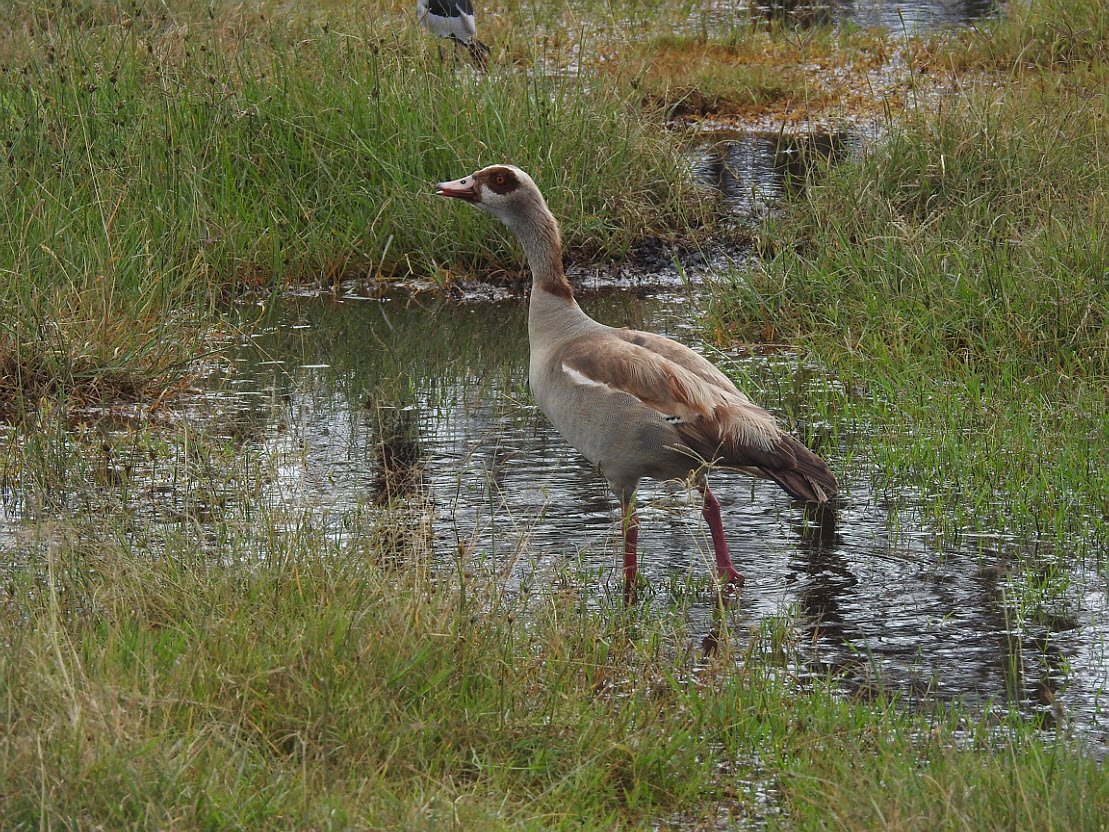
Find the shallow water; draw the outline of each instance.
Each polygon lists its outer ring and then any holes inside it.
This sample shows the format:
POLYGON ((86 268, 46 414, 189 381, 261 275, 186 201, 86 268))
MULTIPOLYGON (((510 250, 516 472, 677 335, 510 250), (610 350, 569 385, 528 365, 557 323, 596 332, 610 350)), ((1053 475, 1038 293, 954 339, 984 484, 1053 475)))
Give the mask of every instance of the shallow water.
MULTIPOLYGON (((821 25, 847 25, 865 29, 880 28, 895 36, 917 33, 924 30, 970 25, 994 13, 1005 4, 992 0, 752 0, 748 3, 731 0, 698 0, 684 5, 687 16, 686 30, 694 34, 727 32, 737 27, 746 27, 759 20, 803 29, 821 25)), ((611 5, 609 15, 624 26, 649 33, 653 22, 650 8, 636 3, 611 5)), ((590 12, 582 15, 585 20, 594 20, 596 15, 590 12)))
MULTIPOLYGON (((370 299, 353 289, 343 297, 285 297, 212 385, 218 417, 204 416, 205 430, 223 435, 236 454, 261 470, 248 496, 207 487, 205 469, 227 461, 198 457, 206 443, 182 442, 176 456, 151 464, 150 436, 138 431, 131 447, 123 413, 86 425, 87 437, 54 437, 59 477, 55 488, 23 491, 6 474, 0 492, 0 548, 8 565, 49 545, 51 517, 70 513, 94 517, 105 504, 155 528, 228 516, 226 501, 245 500, 270 517, 311 518, 313 524, 344 538, 357 514, 381 535, 375 550, 401 564, 430 550, 434 570, 475 572, 515 593, 576 592, 589 603, 614 608, 622 603, 617 510, 603 480, 551 428, 526 395, 526 300, 522 294, 451 300, 436 291, 370 299)), ((842 492, 835 511, 815 514, 771 484, 727 473, 712 477, 736 566, 747 578, 741 593, 727 592, 722 619, 712 576, 712 552, 700 513, 685 486, 645 482, 641 497, 641 572, 649 584, 640 601, 650 610, 679 605, 686 613, 691 648, 711 648, 723 623, 743 639, 756 634, 772 619, 787 623, 784 659, 797 678, 830 677, 850 695, 897 695, 910 704, 958 699, 1008 710, 1079 735, 1101 755, 1109 727, 1100 700, 1109 682, 1109 606, 1104 576, 1080 563, 1051 579, 1051 593, 1030 593, 1019 563, 1029 546, 1053 541, 1021 541, 987 533, 963 537, 955 549, 936 530, 928 497, 893 483, 876 492, 862 459, 870 441, 865 423, 819 424, 812 405, 837 391, 835 382, 785 353, 710 353, 758 402, 780 416, 790 415, 810 433, 835 436, 819 450, 840 475, 842 492)), ((582 306, 605 322, 651 329, 698 346, 699 291, 670 272, 649 277, 593 275, 578 280, 582 306)), ((0 434, 5 447, 19 440, 8 426, 0 434)))
POLYGON ((802 190, 812 169, 819 163, 837 163, 860 145, 860 139, 845 131, 809 133, 800 135, 745 130, 721 129, 704 133, 701 142, 690 154, 695 177, 715 195, 723 212, 743 222, 759 220, 787 195, 798 193, 802 190))
MULTIPOLYGON (((755 0, 753 6, 756 14, 770 20, 785 19, 803 27, 826 24, 849 24, 862 28, 880 27, 895 33, 911 33, 919 30, 970 24, 995 12, 999 4, 991 0, 755 0)), ((724 19, 735 14, 735 6, 721 3, 717 13, 724 19)))
MULTIPOLYGON (((340 534, 345 514, 381 509, 384 525, 395 524, 397 509, 412 513, 411 533, 431 542, 437 567, 486 573, 512 591, 544 592, 571 583, 599 604, 620 604, 619 540, 615 500, 587 463, 556 434, 526 396, 526 306, 522 295, 495 302, 365 298, 352 294, 342 298, 291 298, 276 313, 276 323, 240 355, 232 380, 255 428, 253 441, 275 462, 268 501, 308 509, 340 534), (392 441, 393 503, 387 500, 382 440, 392 441)), ((728 626, 753 632, 769 617, 783 615, 794 624, 791 660, 798 675, 834 675, 849 693, 896 692, 908 701, 997 699, 1055 726, 1061 719, 1100 746, 1105 723, 1098 700, 1109 679, 1105 639, 1109 617, 1104 578, 1091 571, 1071 574, 1055 609, 1026 610, 1019 600, 1021 576, 1009 573, 1020 544, 1000 537, 975 538, 958 550, 942 549, 924 522, 926 498, 904 491, 874 492, 867 476, 845 481, 837 510, 815 516, 770 483, 719 473, 713 479, 737 567, 748 579, 740 595, 728 595, 728 626)), ((651 585, 642 603, 659 606, 687 604, 693 644, 712 644, 719 622, 706 529, 694 502, 683 485, 645 483, 641 496, 641 571, 651 585)), ((696 345, 697 292, 670 281, 661 285, 625 284, 582 292, 582 306, 605 322, 653 329, 696 345)), ((712 355, 735 376, 760 379, 748 392, 764 406, 808 422, 805 400, 831 385, 789 355, 712 355)), ((821 450, 835 470, 843 457, 866 447, 858 425, 830 425, 843 444, 821 450)))

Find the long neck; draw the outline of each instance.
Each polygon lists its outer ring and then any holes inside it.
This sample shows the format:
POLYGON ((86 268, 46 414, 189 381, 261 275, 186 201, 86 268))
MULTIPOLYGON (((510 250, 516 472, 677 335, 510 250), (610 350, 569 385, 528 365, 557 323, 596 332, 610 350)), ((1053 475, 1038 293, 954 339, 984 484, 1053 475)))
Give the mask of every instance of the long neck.
POLYGON ((572 289, 563 272, 561 243, 558 224, 544 204, 526 215, 515 219, 510 225, 523 246, 532 272, 533 289, 557 296, 575 307, 572 289))
POLYGON ((532 290, 529 304, 528 327, 533 377, 538 363, 542 364, 556 345, 599 327, 576 303, 571 286, 563 271, 560 237, 557 222, 544 205, 541 210, 529 212, 528 216, 519 218, 510 226, 517 235, 526 252, 532 273, 532 290))

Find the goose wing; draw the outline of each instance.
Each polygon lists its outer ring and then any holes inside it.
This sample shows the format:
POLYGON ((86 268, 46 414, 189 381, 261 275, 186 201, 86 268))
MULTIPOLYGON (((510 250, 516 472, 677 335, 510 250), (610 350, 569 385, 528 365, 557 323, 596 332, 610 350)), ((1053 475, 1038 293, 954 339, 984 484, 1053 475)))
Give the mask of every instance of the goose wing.
POLYGON ((573 383, 625 394, 672 425, 680 443, 703 460, 773 479, 795 498, 820 502, 836 492, 835 478, 821 459, 780 429, 771 414, 749 401, 719 369, 687 347, 662 336, 628 330, 614 330, 573 340, 560 351, 561 369, 573 383))

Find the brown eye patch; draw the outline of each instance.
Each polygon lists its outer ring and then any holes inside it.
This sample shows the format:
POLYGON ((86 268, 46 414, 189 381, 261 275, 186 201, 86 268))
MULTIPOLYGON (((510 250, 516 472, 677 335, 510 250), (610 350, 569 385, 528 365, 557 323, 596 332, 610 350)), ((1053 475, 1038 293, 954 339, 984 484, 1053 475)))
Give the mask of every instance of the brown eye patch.
POLYGON ((508 193, 516 189, 518 185, 517 177, 513 171, 506 167, 493 167, 483 172, 485 181, 483 184, 488 187, 496 193, 503 195, 508 193))

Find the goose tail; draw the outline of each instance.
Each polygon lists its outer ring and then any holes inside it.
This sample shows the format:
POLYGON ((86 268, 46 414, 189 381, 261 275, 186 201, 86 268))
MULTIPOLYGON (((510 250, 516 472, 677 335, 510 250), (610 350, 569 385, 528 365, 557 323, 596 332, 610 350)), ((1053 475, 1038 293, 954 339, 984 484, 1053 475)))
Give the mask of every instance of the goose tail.
POLYGON ((835 496, 838 490, 838 482, 826 462, 798 441, 786 435, 786 441, 796 461, 795 465, 789 468, 763 469, 763 473, 796 499, 809 502, 820 503, 826 502, 835 496))

